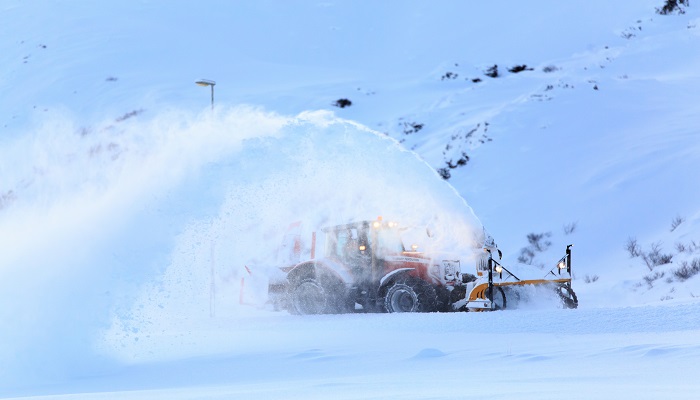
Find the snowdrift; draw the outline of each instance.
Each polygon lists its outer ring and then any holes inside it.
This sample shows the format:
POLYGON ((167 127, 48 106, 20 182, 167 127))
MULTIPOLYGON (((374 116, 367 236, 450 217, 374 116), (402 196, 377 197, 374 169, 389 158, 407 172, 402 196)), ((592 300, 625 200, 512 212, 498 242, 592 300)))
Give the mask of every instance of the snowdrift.
POLYGON ((465 201, 415 154, 402 149, 395 141, 355 123, 339 119, 327 112, 308 112, 291 118, 248 107, 238 107, 199 115, 176 112, 162 114, 146 122, 129 121, 85 130, 65 119, 53 118, 33 132, 1 148, 2 190, 10 194, 0 213, 0 242, 8 245, 0 263, 0 290, 1 318, 11 322, 2 332, 0 352, 4 379, 27 379, 33 375, 59 376, 75 368, 93 368, 96 342, 113 355, 116 349, 146 338, 151 328, 162 332, 173 321, 199 329, 193 321, 201 317, 235 315, 239 277, 246 264, 274 265, 280 243, 290 222, 300 221, 312 228, 340 222, 384 216, 415 225, 431 226, 435 237, 455 249, 473 248, 484 230, 465 201))

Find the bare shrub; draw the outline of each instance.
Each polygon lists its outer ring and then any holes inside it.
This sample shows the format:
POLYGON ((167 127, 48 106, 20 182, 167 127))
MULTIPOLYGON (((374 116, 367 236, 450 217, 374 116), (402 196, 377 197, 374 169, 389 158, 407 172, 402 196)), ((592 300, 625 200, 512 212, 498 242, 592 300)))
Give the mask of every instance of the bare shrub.
POLYGON ((572 223, 565 225, 564 224, 563 230, 565 235, 573 234, 577 227, 577 222, 572 222, 572 223))
POLYGON ((687 244, 680 242, 676 243, 676 250, 680 253, 685 253, 692 254, 700 250, 700 244, 699 244, 693 240, 687 244))
POLYGON ((644 282, 648 285, 649 289, 653 288, 653 283, 657 280, 663 278, 665 274, 663 271, 658 271, 653 274, 648 275, 643 277, 644 282))
POLYGON ((532 265, 537 253, 544 252, 551 246, 552 242, 547 238, 551 237, 551 232, 546 232, 544 233, 531 233, 527 235, 527 238, 529 245, 521 249, 518 259, 520 263, 528 264, 532 265))
POLYGON ((596 282, 599 278, 599 276, 598 275, 594 275, 590 276, 588 274, 584 276, 584 282, 588 284, 591 283, 596 282))
POLYGON ((547 238, 551 237, 551 232, 542 233, 538 234, 532 233, 528 234, 527 237, 528 241, 533 249, 539 252, 543 252, 547 250, 551 246, 552 242, 546 239, 547 238))
POLYGON ((678 253, 683 253, 687 251, 688 249, 685 244, 684 244, 681 242, 677 242, 676 245, 676 249, 678 253))
POLYGON ((625 247, 629 254, 631 259, 632 258, 639 257, 641 254, 641 249, 637 242, 637 238, 629 237, 625 246, 625 247))
POLYGON ((669 231, 673 232, 679 225, 685 221, 685 218, 679 217, 681 216, 677 216, 672 220, 671 225, 671 230, 669 231))
POLYGON ((535 254, 530 248, 526 247, 521 249, 521 253, 518 257, 518 262, 525 264, 532 264, 533 260, 534 260, 535 254))
POLYGON ((543 67, 543 72, 548 73, 554 72, 558 70, 559 70, 559 68, 553 65, 546 65, 548 66, 543 67))
POLYGON ((139 109, 137 110, 133 110, 127 113, 126 113, 119 117, 115 119, 115 122, 122 122, 130 118, 137 116, 141 114, 146 110, 142 109, 139 109))
POLYGON ((17 199, 17 197, 13 191, 9 189, 9 191, 0 194, 0 210, 8 206, 17 199))
POLYGON ((650 271, 655 267, 661 265, 667 264, 671 262, 673 255, 671 254, 665 254, 661 253, 661 248, 662 244, 661 242, 651 243, 651 250, 646 253, 642 253, 641 256, 650 271))
POLYGON ((700 258, 696 258, 689 263, 685 261, 682 261, 679 268, 673 271, 674 276, 681 282, 686 280, 700 273, 700 258))

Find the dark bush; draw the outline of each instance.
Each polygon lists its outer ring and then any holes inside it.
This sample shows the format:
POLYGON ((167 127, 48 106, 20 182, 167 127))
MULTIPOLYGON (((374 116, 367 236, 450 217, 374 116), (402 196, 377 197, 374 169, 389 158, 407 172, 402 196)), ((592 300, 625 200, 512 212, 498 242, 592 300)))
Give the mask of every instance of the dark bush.
POLYGON ((462 152, 462 154, 455 164, 451 158, 450 160, 446 162, 447 166, 451 169, 455 169, 459 167, 464 166, 467 164, 470 159, 470 157, 464 152, 462 152))
POLYGON ((680 14, 684 14, 686 12, 682 6, 689 7, 689 0, 666 0, 664 6, 660 8, 656 8, 656 13, 662 15, 666 15, 671 14, 677 11, 679 15, 680 14))
POLYGON ((137 116, 141 114, 146 110, 142 109, 137 109, 139 110, 134 110, 130 112, 126 113, 119 117, 115 119, 115 122, 122 122, 130 118, 137 116))
POLYGON ((419 132, 424 126, 425 125, 421 123, 411 122, 403 122, 403 133, 407 135, 419 132))
POLYGON ((345 98, 340 98, 342 99, 338 99, 333 105, 337 107, 342 108, 348 107, 352 105, 352 102, 349 100, 345 98))
POLYGON ((445 180, 449 180, 451 178, 451 174, 448 168, 443 168, 445 167, 437 169, 438 174, 445 180))
POLYGON ((499 75, 498 67, 495 63, 492 67, 490 67, 485 71, 484 72, 485 75, 490 77, 493 78, 497 78, 499 75))
POLYGON ((695 258, 690 264, 685 261, 681 262, 680 266, 677 270, 673 271, 674 276, 680 280, 680 281, 684 281, 700 273, 700 258, 695 258))
POLYGON ((532 68, 526 67, 528 66, 524 64, 522 65, 517 65, 509 69, 509 72, 514 73, 518 73, 524 71, 531 71, 534 69, 532 68))

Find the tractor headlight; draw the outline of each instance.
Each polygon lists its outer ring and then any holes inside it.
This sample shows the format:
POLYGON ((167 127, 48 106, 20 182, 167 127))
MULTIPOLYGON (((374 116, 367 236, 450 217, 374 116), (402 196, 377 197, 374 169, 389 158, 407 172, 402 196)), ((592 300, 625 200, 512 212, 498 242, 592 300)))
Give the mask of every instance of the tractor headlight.
POLYGON ((560 260, 558 264, 557 265, 558 268, 561 269, 566 269, 567 267, 565 262, 563 261, 565 260, 560 260))
POLYGON ((501 265, 496 265, 495 270, 498 274, 502 273, 503 269, 501 265))

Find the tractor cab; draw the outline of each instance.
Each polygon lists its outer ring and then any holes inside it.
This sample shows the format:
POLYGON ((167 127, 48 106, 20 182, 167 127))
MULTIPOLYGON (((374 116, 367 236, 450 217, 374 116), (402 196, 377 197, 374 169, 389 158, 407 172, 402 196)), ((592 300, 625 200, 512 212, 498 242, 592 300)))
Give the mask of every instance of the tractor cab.
POLYGON ((324 229, 325 239, 325 247, 324 254, 326 259, 334 260, 345 266, 356 282, 369 282, 378 280, 387 273, 387 268, 391 270, 392 261, 403 255, 406 251, 400 235, 398 224, 394 222, 385 222, 379 219, 374 221, 364 221, 329 227, 324 229))

